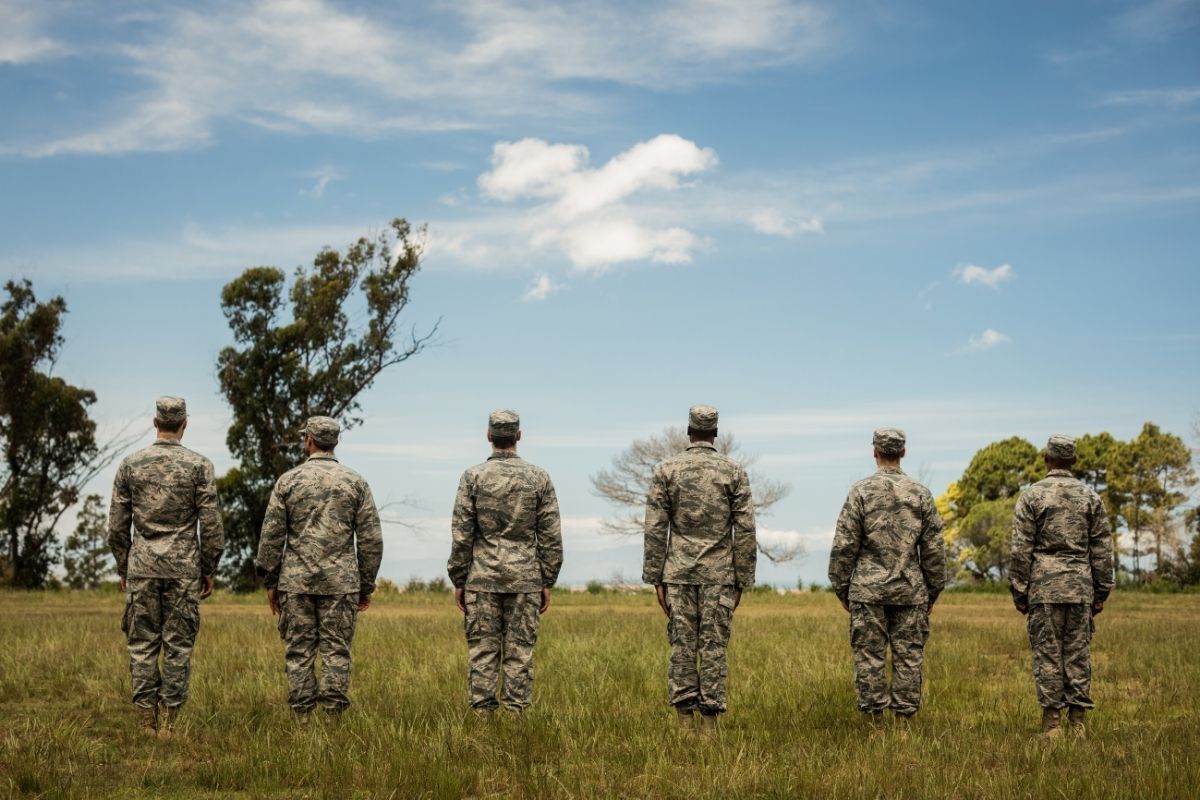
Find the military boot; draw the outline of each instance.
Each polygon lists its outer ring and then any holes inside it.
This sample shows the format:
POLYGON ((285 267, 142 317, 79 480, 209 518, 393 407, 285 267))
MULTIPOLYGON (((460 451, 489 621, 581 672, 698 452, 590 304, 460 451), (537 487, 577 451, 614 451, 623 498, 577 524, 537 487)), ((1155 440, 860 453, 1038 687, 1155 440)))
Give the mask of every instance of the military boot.
POLYGON ((711 738, 715 738, 719 733, 719 723, 717 714, 711 714, 701 713, 700 718, 700 731, 703 736, 711 738))
POLYGON ((293 709, 292 714, 294 720, 297 726, 302 728, 307 727, 311 724, 312 716, 312 711, 310 710, 301 711, 293 709))
POLYGON ((138 706, 138 715, 141 732, 145 735, 153 737, 157 735, 158 721, 157 707, 144 707, 138 706))
POLYGON ((881 731, 884 727, 884 716, 883 711, 863 711, 863 717, 864 721, 869 730, 873 733, 881 731))
POLYGON ((911 719, 913 715, 909 714, 895 714, 894 721, 894 726, 897 733, 901 738, 907 738, 910 732, 911 719))
POLYGON ((1070 731, 1073 735, 1079 738, 1086 738, 1086 725, 1085 721, 1086 713, 1086 708, 1075 706, 1070 706, 1068 712, 1068 720, 1070 731))
POLYGON ((180 708, 179 706, 173 707, 163 706, 159 716, 161 725, 160 723, 158 730, 158 737, 165 740, 172 738, 176 722, 180 708))
POLYGON ((471 709, 476 720, 481 723, 489 723, 494 719, 495 713, 495 709, 491 707, 484 706, 471 709))
POLYGON ((1061 737, 1062 731, 1060 724, 1061 710, 1053 708, 1044 708, 1043 711, 1040 737, 1044 739, 1055 739, 1061 737))
POLYGON ((694 709, 690 708, 686 709, 681 708, 677 708, 677 726, 679 731, 683 733, 691 733, 696 730, 696 726, 694 709))

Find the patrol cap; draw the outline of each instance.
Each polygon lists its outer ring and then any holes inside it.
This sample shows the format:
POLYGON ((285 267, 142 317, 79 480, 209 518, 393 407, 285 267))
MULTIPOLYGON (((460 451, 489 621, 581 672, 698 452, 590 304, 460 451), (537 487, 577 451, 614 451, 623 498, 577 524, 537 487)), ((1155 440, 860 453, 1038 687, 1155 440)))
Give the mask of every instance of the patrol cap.
POLYGON ((1046 450, 1046 454, 1052 458, 1065 461, 1073 461, 1076 457, 1076 443, 1074 437, 1063 434, 1055 434, 1050 437, 1047 443, 1046 450))
POLYGON ((890 427, 885 427, 874 431, 872 442, 875 449, 885 456, 897 456, 905 449, 906 441, 906 435, 901 429, 890 427))
POLYGON ((185 421, 187 417, 186 403, 183 398, 168 396, 161 396, 156 401, 156 411, 155 418, 165 423, 179 423, 185 421))
POLYGON ((698 431, 707 431, 716 430, 718 425, 718 410, 714 407, 706 405, 694 405, 689 410, 689 426, 698 431))
POLYGON ((520 429, 520 420, 517 412, 510 409, 496 409, 489 414, 488 431, 493 437, 515 437, 520 429))
POLYGON ((315 416, 308 418, 300 434, 311 435, 315 443, 326 448, 334 446, 338 443, 340 432, 340 425, 336 419, 326 416, 315 416))

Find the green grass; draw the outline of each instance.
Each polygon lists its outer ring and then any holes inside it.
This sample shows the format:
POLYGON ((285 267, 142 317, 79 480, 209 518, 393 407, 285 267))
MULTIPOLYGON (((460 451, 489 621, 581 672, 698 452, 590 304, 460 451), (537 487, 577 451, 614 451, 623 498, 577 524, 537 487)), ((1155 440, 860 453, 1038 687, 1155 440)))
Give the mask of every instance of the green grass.
POLYGON ((286 708, 281 644, 263 600, 219 595, 205 603, 193 667, 192 695, 175 741, 159 742, 138 737, 128 695, 128 671, 119 622, 120 594, 0 594, 0 795, 49 797, 714 797, 988 797, 1194 797, 1200 783, 1200 597, 1118 593, 1097 623, 1093 693, 1098 705, 1088 741, 1045 744, 1034 739, 1038 720, 1023 622, 1004 596, 949 594, 934 612, 927 656, 925 704, 911 736, 866 736, 854 709, 847 618, 830 594, 749 595, 735 618, 730 664, 730 710, 719 742, 677 737, 665 695, 665 621, 649 594, 604 594, 557 594, 538 643, 535 705, 523 725, 502 718, 482 727, 465 710, 465 650, 461 622, 448 594, 384 596, 359 620, 352 691, 355 703, 342 726, 296 730, 286 708))

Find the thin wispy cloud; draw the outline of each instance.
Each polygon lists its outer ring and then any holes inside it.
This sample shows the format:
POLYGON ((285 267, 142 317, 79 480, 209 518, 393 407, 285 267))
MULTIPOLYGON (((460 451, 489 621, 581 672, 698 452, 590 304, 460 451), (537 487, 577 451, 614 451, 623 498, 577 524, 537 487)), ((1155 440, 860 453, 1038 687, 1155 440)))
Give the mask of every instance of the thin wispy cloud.
POLYGON ((821 233, 824 229, 822 221, 815 217, 800 219, 787 216, 777 208, 765 208, 750 213, 747 218, 748 222, 755 231, 763 234, 791 238, 801 233, 821 233))
POLYGON ((47 4, 17 0, 0 0, 0 64, 23 65, 66 55, 69 51, 67 44, 47 34, 45 30, 49 10, 47 4))
POLYGON ((310 187, 301 190, 301 194, 316 199, 321 199, 324 195, 326 189, 332 182, 343 179, 343 175, 336 168, 326 165, 307 173, 307 177, 314 179, 314 183, 310 187))
POLYGON ((1188 33, 1200 23, 1200 2, 1196 0, 1152 0, 1149 2, 1137 3, 1114 19, 1113 27, 1121 35, 1145 42, 1157 42, 1188 33))
POLYGON ((1003 344, 1010 343, 1012 339, 1007 335, 991 328, 987 328, 980 334, 970 336, 966 345, 959 352, 974 352, 988 350, 1003 344))
POLYGON ((960 264, 951 272, 958 282, 967 285, 981 285, 995 289, 1002 283, 1012 279, 1016 275, 1010 264, 1005 263, 993 268, 988 268, 971 264, 960 264))
POLYGON ((543 273, 536 276, 531 285, 527 288, 522 297, 524 303, 544 301, 563 287, 554 281, 548 274, 543 273))
POLYGON ((1171 108, 1177 108, 1190 105, 1200 100, 1200 87, 1179 87, 1175 88, 1140 89, 1109 92, 1098 101, 1099 106, 1141 106, 1171 108))

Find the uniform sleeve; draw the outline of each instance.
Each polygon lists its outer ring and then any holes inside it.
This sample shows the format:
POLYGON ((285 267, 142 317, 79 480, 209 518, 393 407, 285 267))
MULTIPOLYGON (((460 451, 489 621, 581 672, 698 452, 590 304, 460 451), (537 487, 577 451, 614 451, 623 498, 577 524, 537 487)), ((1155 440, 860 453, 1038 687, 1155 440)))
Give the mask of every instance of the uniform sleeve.
POLYGON ((199 525, 201 570, 202 576, 207 577, 214 575, 224 549, 224 534, 218 500, 214 470, 212 463, 205 460, 200 474, 196 493, 199 525))
POLYGON ((645 503, 643 577, 643 582, 656 585, 662 582, 667 552, 670 521, 670 502, 665 474, 659 468, 653 475, 645 503))
POLYGON ((1030 575, 1032 566, 1034 542, 1036 535, 1036 519, 1032 499, 1027 491, 1019 499, 1014 510, 1010 546, 1009 576, 1010 590, 1015 599, 1024 601, 1028 598, 1030 575))
POLYGON ((455 500, 451 523, 452 543, 451 551, 447 566, 448 575, 453 585, 459 589, 465 586, 472 561, 476 529, 476 521, 473 491, 469 473, 464 473, 461 477, 455 500))
POLYGON ((748 476, 744 470, 739 470, 738 482, 731 502, 733 537, 733 553, 735 584, 738 589, 751 588, 755 584, 756 562, 758 553, 752 491, 748 476))
POLYGON ((356 543, 360 586, 359 591, 360 595, 368 595, 375 591, 376 580, 381 564, 383 552, 383 538, 380 518, 370 487, 364 481, 360 502, 356 512, 355 525, 356 543))
POLYGON ((927 495, 920 545, 920 563, 929 596, 931 606, 944 588, 946 580, 946 568, 945 545, 943 535, 943 523, 932 497, 927 495))
POLYGON ((109 511, 108 532, 107 542, 114 557, 118 574, 122 578, 126 577, 131 543, 132 507, 127 468, 123 462, 118 468, 114 481, 109 511))
POLYGON ((1098 496, 1093 496, 1089 533, 1089 554, 1095 602, 1105 602, 1114 585, 1114 564, 1111 533, 1105 506, 1098 496))
POLYGON ((554 486, 548 477, 545 486, 538 499, 536 518, 536 549, 541 572, 543 587, 548 588, 555 584, 562 565, 563 555, 560 514, 554 486))
POLYGON ((855 569, 863 535, 863 510, 860 496, 853 489, 848 495, 838 519, 831 551, 828 576, 833 591, 843 603, 847 602, 852 578, 855 569))
POLYGON ((272 492, 262 526, 256 562, 256 569, 265 586, 269 589, 278 587, 279 578, 287 532, 287 513, 278 481, 272 492))

